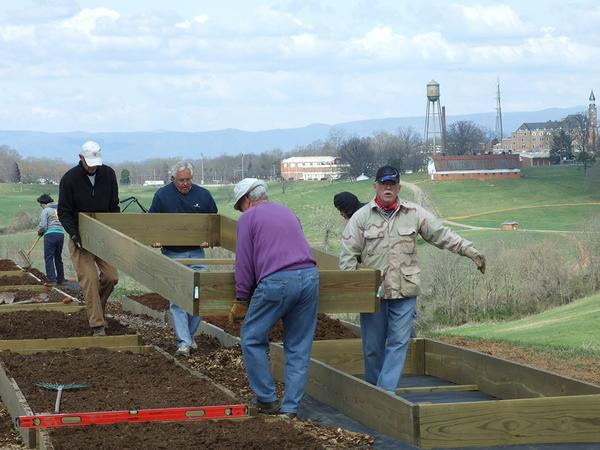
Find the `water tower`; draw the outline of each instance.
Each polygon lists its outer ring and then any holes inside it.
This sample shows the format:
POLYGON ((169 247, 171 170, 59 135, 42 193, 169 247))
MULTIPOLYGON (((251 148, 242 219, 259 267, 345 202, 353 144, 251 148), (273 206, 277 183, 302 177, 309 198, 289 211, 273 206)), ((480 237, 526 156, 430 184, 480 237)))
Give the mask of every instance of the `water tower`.
POLYGON ((426 117, 423 142, 424 146, 434 152, 439 152, 442 147, 442 115, 440 103, 440 86, 435 80, 431 80, 427 85, 427 100, 426 117))

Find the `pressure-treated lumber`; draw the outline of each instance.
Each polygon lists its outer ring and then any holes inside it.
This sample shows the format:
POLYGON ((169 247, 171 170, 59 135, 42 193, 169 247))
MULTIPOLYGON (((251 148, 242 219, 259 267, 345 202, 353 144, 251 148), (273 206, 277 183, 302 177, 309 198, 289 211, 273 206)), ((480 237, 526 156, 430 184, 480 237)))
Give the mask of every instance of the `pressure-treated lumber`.
POLYGON ((397 388, 396 392, 397 394, 418 393, 440 392, 457 391, 478 391, 479 387, 473 383, 469 385, 453 385, 431 386, 421 386, 409 387, 397 388))
MULTIPOLYGON (((152 250, 147 246, 124 234, 85 214, 79 214, 79 228, 84 248, 121 270, 148 288, 173 301, 190 313, 198 315, 198 301, 195 297, 195 274, 193 270, 170 259, 163 255, 152 250)), ((166 217, 171 217, 171 215, 162 215, 166 217)), ((103 221, 108 219, 103 216, 103 221)))
MULTIPOLYGON (((8 376, 6 368, 2 361, 0 361, 0 396, 11 417, 15 417, 25 415, 33 415, 33 412, 27 403, 26 399, 13 378, 8 376)), ((35 429, 23 429, 19 428, 18 430, 23 440, 24 444, 31 448, 36 448, 37 437, 37 433, 35 429)))
POLYGON ((537 397, 571 396, 589 394, 600 394, 600 386, 579 381, 539 369, 534 368, 449 344, 431 340, 425 340, 425 361, 426 373, 458 384, 477 384, 482 392, 503 399, 519 399, 537 397))
POLYGON ((27 276, 32 276, 28 274, 30 273, 25 272, 22 270, 12 270, 8 271, 0 271, 0 278, 5 277, 13 277, 18 276, 16 277, 25 276, 27 273, 27 276))
POLYGON ((447 404, 419 405, 420 445, 425 448, 438 447, 469 447, 478 446, 541 443, 571 443, 600 442, 600 395, 585 395, 579 396, 521 399, 447 404))
POLYGON ((85 306, 79 305, 66 304, 57 302, 58 303, 42 303, 22 304, 16 303, 0 306, 0 313, 5 313, 29 311, 56 311, 64 313, 75 313, 85 309, 85 306))
POLYGON ((181 264, 190 265, 235 265, 235 258, 180 258, 175 260, 181 264))
MULTIPOLYGON (((337 409, 351 418, 375 430, 392 436, 409 443, 415 443, 416 429, 413 412, 413 404, 401 398, 390 394, 376 387, 313 358, 311 358, 306 392, 316 399, 337 409)), ((270 348, 270 356, 274 376, 279 380, 283 380, 284 357, 282 345, 271 343, 270 348)))
POLYGON ((0 292, 10 292, 21 291, 42 292, 48 292, 51 288, 47 286, 37 284, 35 285, 16 285, 0 286, 0 292))
MULTIPOLYGON (((111 213, 90 215, 80 214, 79 225, 84 248, 115 266, 153 291, 174 302, 191 314, 209 314, 220 315, 227 314, 235 297, 235 282, 233 272, 202 272, 194 271, 174 260, 167 258, 125 234, 110 227, 101 221, 116 223, 124 229, 127 220, 122 219, 114 220, 111 213)), ((320 270, 320 292, 319 311, 332 313, 373 312, 376 307, 375 292, 380 283, 380 271, 368 270, 345 272, 337 270, 320 270)), ((236 222, 231 219, 216 215, 221 225, 221 236, 219 241, 226 248, 235 250, 235 230, 236 222)), ((213 215, 195 214, 186 214, 184 219, 189 220, 189 216, 200 222, 213 220, 213 215)), ((181 214, 160 214, 161 224, 179 220, 181 214)), ((324 265, 332 265, 332 256, 323 254, 318 257, 328 261, 324 265)), ((141 214, 131 219, 143 222, 147 218, 147 214, 141 214)))
MULTIPOLYGON (((360 375, 364 374, 364 361, 362 349, 362 342, 360 338, 354 339, 318 340, 313 342, 312 357, 328 365, 351 375, 360 375)), ((422 339, 412 339, 408 349, 403 372, 404 375, 423 375, 422 354, 420 348, 422 345, 422 339)))
POLYGON ((127 346, 139 345, 141 341, 141 336, 137 335, 94 336, 75 337, 63 338, 33 339, 7 340, 0 340, 0 351, 5 350, 9 350, 17 352, 20 350, 34 350, 45 351, 49 350, 102 347, 127 346))
POLYGON ((187 214, 181 213, 176 215, 175 221, 172 214, 159 213, 131 214, 97 213, 88 214, 108 226, 130 237, 143 244, 148 245, 159 242, 164 245, 200 245, 203 241, 213 245, 219 245, 220 223, 220 216, 216 214, 187 214))

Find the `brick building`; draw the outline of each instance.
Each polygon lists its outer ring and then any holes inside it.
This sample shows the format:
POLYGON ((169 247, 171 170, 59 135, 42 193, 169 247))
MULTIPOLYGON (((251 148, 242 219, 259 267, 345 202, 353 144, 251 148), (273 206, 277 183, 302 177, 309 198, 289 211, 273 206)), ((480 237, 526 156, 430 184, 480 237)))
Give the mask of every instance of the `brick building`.
POLYGON ((342 163, 339 157, 325 156, 308 156, 306 157, 292 157, 284 159, 280 162, 281 168, 281 176, 283 180, 335 180, 346 174, 349 165, 342 163))
POLYGON ((428 163, 428 171, 431 180, 438 181, 473 179, 483 180, 492 179, 507 178, 516 179, 520 178, 520 169, 521 165, 519 155, 513 154, 491 154, 489 155, 455 155, 451 156, 435 155, 431 157, 428 163))

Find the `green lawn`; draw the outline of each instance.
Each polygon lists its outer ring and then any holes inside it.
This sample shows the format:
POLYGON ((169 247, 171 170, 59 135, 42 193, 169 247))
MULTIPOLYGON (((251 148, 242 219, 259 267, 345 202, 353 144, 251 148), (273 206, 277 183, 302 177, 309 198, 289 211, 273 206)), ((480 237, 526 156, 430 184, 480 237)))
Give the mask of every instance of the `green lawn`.
MULTIPOLYGON (((455 217, 508 209, 526 206, 577 203, 600 202, 600 186, 594 191, 589 191, 586 187, 582 168, 573 166, 555 166, 538 168, 522 168, 522 178, 517 180, 505 179, 481 181, 475 180, 437 182, 427 181, 419 183, 419 187, 424 190, 433 201, 437 209, 442 217, 455 217)), ((546 209, 532 210, 532 214, 527 219, 532 218, 538 214, 542 217, 548 213, 546 209)), ((499 215, 498 219, 513 220, 518 212, 499 215)), ((543 221, 535 219, 534 223, 538 223, 543 221)), ((499 225, 495 220, 494 226, 499 225)), ((556 214, 555 210, 550 214, 556 214)))
POLYGON ((18 212, 25 212, 37 220, 41 211, 40 207, 36 200, 42 193, 49 193, 56 201, 58 198, 58 186, 50 185, 28 184, 12 184, 0 183, 0 228, 11 225, 15 216, 18 212))
POLYGON ((559 307, 519 320, 502 323, 487 323, 475 326, 465 326, 443 330, 440 334, 470 338, 495 340, 528 346, 539 346, 564 350, 570 350, 576 353, 600 356, 600 294, 579 300, 567 305, 559 307))

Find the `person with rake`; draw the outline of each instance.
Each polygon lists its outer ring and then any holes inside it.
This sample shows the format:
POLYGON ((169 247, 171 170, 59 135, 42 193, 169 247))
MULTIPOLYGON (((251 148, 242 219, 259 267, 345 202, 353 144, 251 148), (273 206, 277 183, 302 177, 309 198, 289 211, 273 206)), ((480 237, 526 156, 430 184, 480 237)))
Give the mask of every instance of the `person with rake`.
POLYGON ((36 199, 42 209, 37 230, 38 235, 44 237, 44 257, 46 274, 48 279, 48 284, 55 285, 64 283, 64 267, 62 259, 62 253, 64 242, 64 229, 58 218, 57 208, 59 206, 49 194, 43 194, 36 199))

